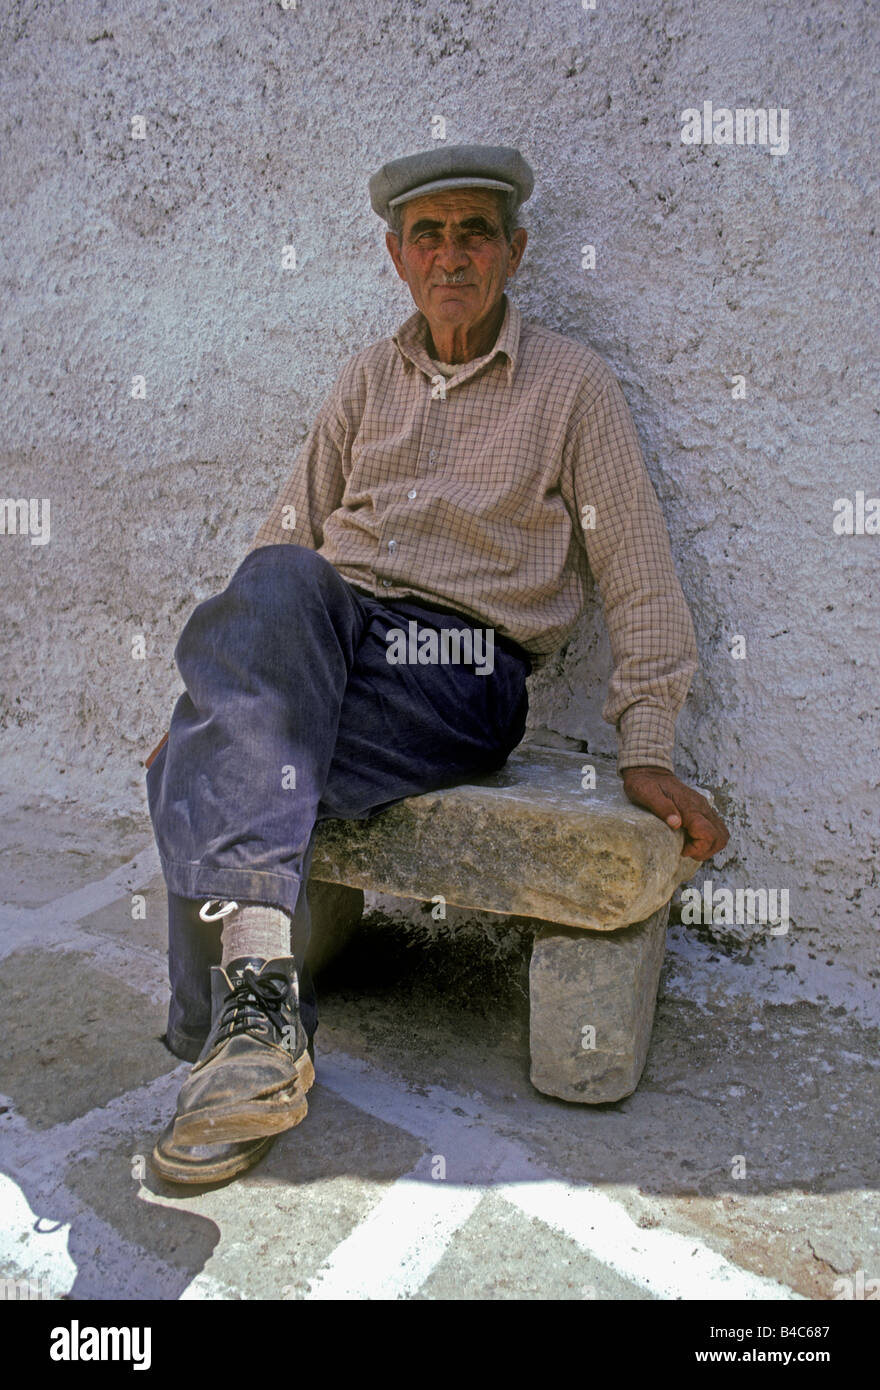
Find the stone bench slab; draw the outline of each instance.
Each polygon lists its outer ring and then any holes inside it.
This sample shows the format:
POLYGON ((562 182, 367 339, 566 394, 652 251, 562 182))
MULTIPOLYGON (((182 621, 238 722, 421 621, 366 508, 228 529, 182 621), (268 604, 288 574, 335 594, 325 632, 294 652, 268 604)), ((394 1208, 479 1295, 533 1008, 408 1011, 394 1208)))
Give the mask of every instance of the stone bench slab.
POLYGON ((459 786, 409 798, 366 821, 326 821, 318 829, 311 871, 314 880, 427 901, 439 893, 455 906, 526 917, 596 931, 608 931, 644 921, 667 903, 677 886, 697 872, 698 862, 680 857, 685 836, 627 800, 613 759, 523 743, 498 773, 459 786), (596 789, 583 790, 581 769, 586 763, 596 768, 596 789))

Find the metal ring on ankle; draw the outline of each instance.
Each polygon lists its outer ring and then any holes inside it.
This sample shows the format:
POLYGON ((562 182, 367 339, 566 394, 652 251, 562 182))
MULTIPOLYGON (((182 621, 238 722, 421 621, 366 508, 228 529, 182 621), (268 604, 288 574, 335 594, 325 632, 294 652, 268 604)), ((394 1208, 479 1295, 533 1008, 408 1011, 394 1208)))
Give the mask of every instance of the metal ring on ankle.
POLYGON ((239 908, 237 902, 221 900, 207 900, 200 909, 199 916, 202 921, 207 922, 211 922, 222 919, 239 908), (212 914, 207 911, 215 902, 221 909, 217 912, 212 914))

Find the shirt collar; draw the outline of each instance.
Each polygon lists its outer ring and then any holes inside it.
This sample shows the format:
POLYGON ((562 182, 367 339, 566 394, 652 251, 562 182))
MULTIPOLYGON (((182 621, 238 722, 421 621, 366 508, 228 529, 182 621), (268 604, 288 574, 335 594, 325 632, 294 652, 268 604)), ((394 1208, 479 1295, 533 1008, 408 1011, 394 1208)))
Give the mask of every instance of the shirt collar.
MULTIPOLYGON (((447 386, 457 385, 482 371, 499 355, 505 355, 507 376, 510 381, 515 368, 520 338, 521 315, 513 301, 505 294, 505 313, 495 344, 487 354, 461 366, 458 373, 447 382, 447 386)), ((436 371, 427 352, 426 344, 428 321, 421 311, 417 311, 402 323, 392 337, 401 355, 430 377, 434 377, 436 371)))

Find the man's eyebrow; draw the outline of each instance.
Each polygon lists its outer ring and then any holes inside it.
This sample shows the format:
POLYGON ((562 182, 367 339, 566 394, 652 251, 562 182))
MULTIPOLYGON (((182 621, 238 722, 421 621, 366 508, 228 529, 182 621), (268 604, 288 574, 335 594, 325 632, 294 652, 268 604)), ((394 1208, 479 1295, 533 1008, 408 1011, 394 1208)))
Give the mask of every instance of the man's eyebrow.
POLYGON ((424 230, 429 230, 442 227, 444 223, 435 219, 422 218, 416 221, 409 229, 409 235, 414 235, 424 230))
POLYGON ((497 226, 490 217, 482 214, 476 214, 462 221, 460 225, 466 227, 479 225, 485 227, 495 230, 497 226))
MULTIPOLYGON (((408 235, 412 237, 417 235, 424 231, 442 228, 445 224, 441 221, 436 219, 420 218, 409 229, 408 235)), ((459 225, 464 228, 469 228, 479 226, 487 228, 493 231, 498 230, 491 219, 481 214, 476 214, 463 220, 459 225)))

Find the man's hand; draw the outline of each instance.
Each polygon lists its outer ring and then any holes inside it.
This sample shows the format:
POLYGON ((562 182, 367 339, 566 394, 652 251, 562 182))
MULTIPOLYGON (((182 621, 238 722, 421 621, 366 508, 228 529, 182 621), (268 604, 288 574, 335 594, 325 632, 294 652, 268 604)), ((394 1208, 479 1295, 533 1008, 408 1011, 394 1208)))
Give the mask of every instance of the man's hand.
POLYGON ((724 823, 705 798, 698 792, 685 784, 674 774, 660 767, 647 766, 626 768, 622 774, 625 794, 633 803, 648 809, 674 829, 683 828, 686 837, 682 855, 703 861, 711 857, 725 846, 729 839, 729 833, 724 823))

